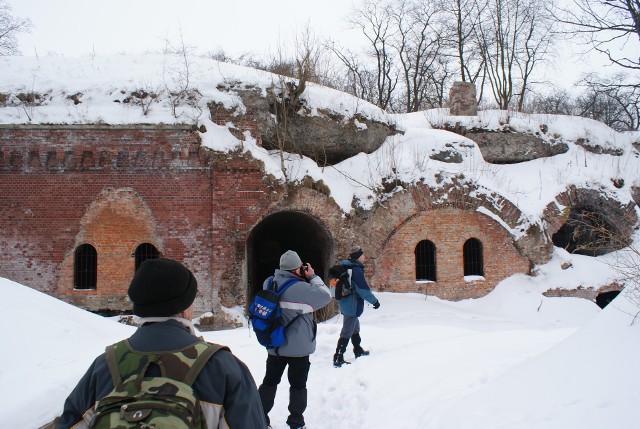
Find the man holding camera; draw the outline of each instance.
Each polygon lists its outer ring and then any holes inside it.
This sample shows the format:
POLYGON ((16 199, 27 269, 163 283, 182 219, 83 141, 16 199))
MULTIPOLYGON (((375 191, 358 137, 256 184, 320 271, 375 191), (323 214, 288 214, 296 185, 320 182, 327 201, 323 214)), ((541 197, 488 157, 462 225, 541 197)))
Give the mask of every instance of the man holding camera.
MULTIPOLYGON (((310 365, 309 357, 316 349, 316 326, 313 313, 327 305, 331 300, 330 290, 316 274, 310 264, 303 264, 297 252, 289 250, 280 257, 280 268, 274 271, 274 290, 291 278, 299 280, 286 290, 280 297, 281 321, 287 327, 285 333, 285 342, 276 349, 269 349, 263 383, 258 389, 267 422, 269 422, 268 414, 274 405, 277 387, 287 366, 290 387, 288 424, 291 429, 302 429, 305 425, 303 414, 307 405, 307 390, 306 386, 310 365)), ((263 289, 272 288, 271 283, 268 279, 263 285, 263 289)))

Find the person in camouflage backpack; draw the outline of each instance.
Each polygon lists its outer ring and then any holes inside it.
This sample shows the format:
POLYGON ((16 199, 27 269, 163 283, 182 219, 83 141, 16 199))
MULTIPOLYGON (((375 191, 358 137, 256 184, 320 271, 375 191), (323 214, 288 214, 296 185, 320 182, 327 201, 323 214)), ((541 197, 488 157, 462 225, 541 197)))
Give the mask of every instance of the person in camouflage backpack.
POLYGON ((146 389, 155 393, 160 389, 166 388, 174 395, 189 399, 189 394, 182 395, 183 390, 191 392, 197 401, 184 406, 201 408, 195 410, 196 420, 192 426, 222 429, 261 429, 267 426, 255 382, 247 367, 225 347, 208 344, 197 337, 192 323, 193 305, 197 292, 197 282, 191 271, 178 262, 168 259, 151 259, 142 263, 132 279, 128 292, 129 297, 133 303, 133 313, 140 318, 140 326, 131 337, 108 347, 105 353, 97 357, 66 400, 62 414, 56 422, 56 429, 88 428, 97 413, 113 404, 120 408, 119 401, 134 391, 146 389), (128 385, 126 380, 143 372, 145 378, 135 377, 128 385), (119 381, 114 373, 119 374, 119 381))

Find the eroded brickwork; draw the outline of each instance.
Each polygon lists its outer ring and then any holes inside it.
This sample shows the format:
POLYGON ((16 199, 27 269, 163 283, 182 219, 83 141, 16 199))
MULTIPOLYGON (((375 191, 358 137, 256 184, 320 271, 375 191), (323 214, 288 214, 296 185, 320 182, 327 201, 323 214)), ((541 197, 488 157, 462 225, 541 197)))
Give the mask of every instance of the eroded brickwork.
POLYGON ((153 244, 166 256, 184 260, 193 271, 202 288, 197 307, 208 308, 215 304, 212 291, 210 255, 211 247, 211 191, 210 168, 202 159, 197 134, 187 128, 139 127, 4 127, 0 133, 0 177, 2 181, 0 215, 3 220, 0 235, 1 275, 92 310, 128 308, 126 290, 134 269, 133 251, 137 245, 146 242, 153 244), (84 243, 92 244, 98 251, 98 286, 96 290, 73 290, 73 257, 76 246, 84 243))
POLYGON ((245 305, 254 285, 262 280, 250 253, 264 244, 252 241, 252 232, 267 219, 286 224, 278 226, 292 243, 303 233, 321 254, 315 265, 327 267, 344 256, 354 242, 364 246, 369 256, 367 274, 374 289, 404 292, 420 292, 454 300, 485 295, 502 279, 516 272, 528 272, 529 262, 515 246, 508 230, 485 212, 503 206, 502 220, 515 229, 520 215, 516 207, 494 195, 490 200, 477 200, 462 188, 454 191, 417 187, 396 195, 372 212, 361 214, 353 212, 345 216, 321 185, 312 182, 286 187, 265 177, 260 163, 243 154, 222 154, 200 147, 198 132, 186 127, 140 126, 1 126, 0 133, 0 275, 91 310, 128 310, 126 291, 135 267, 133 255, 138 244, 152 243, 161 255, 183 261, 194 273, 200 286, 195 310, 217 312, 221 306, 245 305), (84 243, 93 245, 98 255, 97 289, 93 290, 74 289, 74 249, 84 243), (437 283, 416 283, 414 246, 425 238, 437 246, 437 283), (471 236, 483 242, 484 280, 465 282, 462 270, 462 245, 471 236), (306 223, 302 229, 285 223, 300 218, 306 223))
POLYGON ((443 208, 417 214, 398 227, 380 250, 380 254, 376 261, 376 268, 373 282, 381 289, 402 292, 420 292, 450 300, 457 300, 483 296, 492 290, 499 281, 516 272, 528 273, 530 264, 515 248, 510 234, 497 222, 484 214, 452 208, 443 208), (430 240, 436 246, 436 283, 416 282, 415 249, 421 240, 430 240), (473 237, 482 243, 482 251, 484 271, 483 279, 465 281, 463 266, 463 248, 465 241, 473 237))

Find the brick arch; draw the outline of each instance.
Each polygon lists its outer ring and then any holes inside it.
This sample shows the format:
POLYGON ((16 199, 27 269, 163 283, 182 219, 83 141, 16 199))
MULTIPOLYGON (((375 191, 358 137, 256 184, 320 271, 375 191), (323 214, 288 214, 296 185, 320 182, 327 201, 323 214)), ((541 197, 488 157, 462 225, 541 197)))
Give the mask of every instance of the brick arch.
POLYGON ((534 248, 539 237, 524 239, 529 241, 519 242, 514 240, 513 234, 525 228, 521 222, 524 217, 518 208, 500 195, 487 193, 470 185, 456 185, 435 189, 424 185, 408 187, 407 191, 397 194, 376 210, 363 228, 367 233, 371 268, 373 287, 400 292, 424 292, 453 300, 482 296, 492 290, 498 282, 514 273, 528 273, 530 269, 530 257, 523 249, 534 248), (414 271, 414 250, 417 243, 425 239, 431 240, 436 245, 437 283, 416 283, 414 271), (463 270, 463 243, 473 236, 484 244, 486 250, 484 256, 485 272, 484 279, 472 284, 465 282, 463 270))
MULTIPOLYGON (((308 187, 296 187, 289 190, 277 203, 272 205, 260 215, 246 235, 243 259, 239 265, 243 267, 243 274, 236 276, 243 279, 241 285, 244 291, 242 298, 244 302, 235 301, 236 305, 241 303, 247 305, 266 277, 273 274, 274 269, 278 266, 280 254, 289 248, 300 252, 300 256, 312 264, 316 273, 325 279, 329 268, 334 262, 336 253, 342 254, 352 244, 351 235, 345 225, 341 210, 333 200, 322 193, 308 187)), ((228 291, 222 290, 221 294, 224 304, 228 291)))
POLYGON ((442 209, 450 208, 474 212, 479 211, 494 218, 506 229, 514 233, 521 233, 515 244, 519 251, 531 259, 527 248, 538 244, 529 244, 528 241, 537 240, 531 230, 532 226, 523 224, 524 217, 519 208, 510 201, 496 193, 487 193, 473 185, 466 184, 435 188, 424 185, 410 186, 407 192, 398 193, 385 205, 385 209, 378 209, 375 216, 379 219, 373 220, 382 228, 381 233, 375 237, 374 242, 382 243, 378 247, 381 251, 397 231, 404 224, 425 212, 442 209), (526 235, 524 229, 528 229, 526 235))
POLYGON ((145 242, 152 243, 162 253, 164 244, 156 232, 154 216, 149 208, 132 188, 118 188, 116 189, 106 189, 91 203, 80 221, 80 227, 73 248, 69 249, 62 263, 62 274, 59 281, 59 291, 68 301, 94 311, 112 310, 124 311, 130 308, 126 295, 127 289, 134 271, 134 259, 132 255, 138 245, 145 242), (82 243, 88 243, 96 248, 98 261, 97 286, 96 290, 73 290, 73 250, 82 243))
MULTIPOLYGON (((315 273, 325 278, 332 260, 334 249, 334 242, 330 232, 320 219, 305 211, 289 210, 281 210, 268 215, 255 225, 248 237, 246 247, 247 254, 246 259, 247 263, 246 304, 250 303, 256 292, 261 289, 264 279, 273 274, 275 269, 279 267, 279 257, 287 250, 293 250, 297 252, 304 263, 310 263, 314 269, 315 273)), ((331 309, 324 309, 317 315, 323 321, 331 315, 331 309)))
MULTIPOLYGON (((608 196, 599 190, 582 188, 572 186, 555 197, 555 201, 547 205, 543 213, 543 218, 547 225, 547 232, 553 242, 566 241, 556 237, 565 230, 572 220, 584 225, 594 222, 599 225, 589 232, 590 227, 586 225, 586 240, 591 239, 597 241, 593 248, 589 247, 590 251, 586 253, 603 254, 623 247, 630 243, 630 238, 638 221, 638 216, 636 210, 636 205, 633 201, 625 204, 608 196), (598 233, 598 227, 607 228, 611 237, 603 236, 598 233)), ((570 226, 565 234, 573 235, 570 226)))
POLYGON ((529 260, 522 256, 514 244, 510 233, 499 223, 492 218, 480 212, 447 207, 417 213, 398 226, 380 251, 375 263, 375 273, 371 283, 381 289, 399 292, 420 292, 450 300, 456 300, 483 296, 493 289, 498 282, 515 273, 529 273, 529 260), (434 243, 436 250, 437 283, 416 282, 414 273, 415 265, 414 247, 422 240, 429 240, 434 243), (484 244, 484 280, 465 281, 463 262, 463 245, 469 238, 475 238, 484 244))

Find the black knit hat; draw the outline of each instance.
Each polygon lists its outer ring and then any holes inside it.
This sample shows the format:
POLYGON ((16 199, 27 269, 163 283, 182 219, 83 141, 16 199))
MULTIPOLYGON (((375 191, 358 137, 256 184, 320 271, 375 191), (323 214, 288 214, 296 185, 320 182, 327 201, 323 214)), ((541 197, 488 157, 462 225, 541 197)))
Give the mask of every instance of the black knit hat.
POLYGON ((349 259, 354 260, 356 260, 364 253, 361 247, 359 246, 353 246, 350 251, 349 258, 349 259))
POLYGON ((178 314, 191 306, 195 299, 197 292, 197 282, 190 270, 180 263, 174 260, 159 258, 161 259, 149 259, 143 262, 135 273, 128 290, 129 297, 133 303, 133 314, 142 317, 166 317, 178 314))

